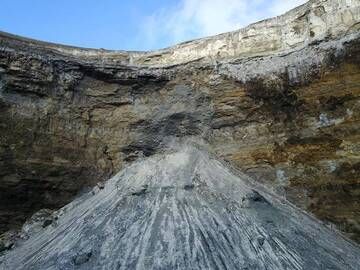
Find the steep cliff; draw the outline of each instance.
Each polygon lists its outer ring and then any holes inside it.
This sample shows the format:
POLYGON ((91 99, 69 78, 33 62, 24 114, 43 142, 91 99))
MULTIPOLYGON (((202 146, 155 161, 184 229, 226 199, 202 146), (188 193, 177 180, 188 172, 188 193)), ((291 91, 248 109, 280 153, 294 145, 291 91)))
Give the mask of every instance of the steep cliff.
POLYGON ((235 32, 193 41, 155 52, 124 52, 76 48, 31 40, 0 32, 0 231, 21 226, 25 219, 41 208, 56 209, 66 204, 85 188, 104 180, 139 157, 151 156, 161 150, 168 137, 198 137, 206 141, 215 153, 224 158, 258 181, 270 187, 279 194, 325 221, 335 225, 355 240, 360 240, 360 2, 356 0, 313 0, 281 16, 257 23, 235 32))

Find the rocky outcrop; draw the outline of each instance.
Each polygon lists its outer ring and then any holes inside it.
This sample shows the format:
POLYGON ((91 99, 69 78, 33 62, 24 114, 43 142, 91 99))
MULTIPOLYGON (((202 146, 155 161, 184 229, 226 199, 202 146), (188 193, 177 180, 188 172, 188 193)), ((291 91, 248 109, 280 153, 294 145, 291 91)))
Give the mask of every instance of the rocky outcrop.
POLYGON ((279 270, 292 269, 296 270, 339 269, 357 270, 360 266, 360 248, 346 240, 302 212, 259 187, 243 174, 233 171, 224 163, 211 156, 205 151, 188 143, 178 145, 170 144, 165 153, 146 158, 131 165, 106 182, 102 190, 96 189, 84 195, 55 213, 57 220, 36 233, 30 233, 29 238, 16 244, 16 248, 0 257, 0 268, 24 270, 71 269, 226 269, 262 269, 279 270))
POLYGON ((282 16, 255 24, 236 32, 190 42, 157 52, 136 53, 75 48, 25 39, 4 33, 0 35, 0 231, 22 225, 25 219, 41 208, 57 209, 67 203, 86 188, 106 179, 126 165, 141 157, 151 156, 159 151, 170 137, 196 137, 204 139, 216 153, 262 183, 268 186, 297 205, 311 212, 321 219, 335 225, 355 240, 360 241, 360 215, 359 211, 360 177, 359 170, 360 128, 360 62, 359 1, 347 0, 308 1, 308 3, 282 16))

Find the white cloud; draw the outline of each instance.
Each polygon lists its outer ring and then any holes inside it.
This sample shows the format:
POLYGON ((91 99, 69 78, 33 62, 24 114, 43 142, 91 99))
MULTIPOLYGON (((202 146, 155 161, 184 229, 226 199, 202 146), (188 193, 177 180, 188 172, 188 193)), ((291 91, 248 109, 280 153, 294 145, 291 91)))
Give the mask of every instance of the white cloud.
POLYGON ((178 5, 170 9, 162 9, 146 18, 142 32, 141 30, 142 42, 146 43, 147 47, 155 47, 173 44, 195 38, 207 36, 235 30, 262 19, 279 15, 292 8, 306 2, 306 0, 181 0, 178 5))

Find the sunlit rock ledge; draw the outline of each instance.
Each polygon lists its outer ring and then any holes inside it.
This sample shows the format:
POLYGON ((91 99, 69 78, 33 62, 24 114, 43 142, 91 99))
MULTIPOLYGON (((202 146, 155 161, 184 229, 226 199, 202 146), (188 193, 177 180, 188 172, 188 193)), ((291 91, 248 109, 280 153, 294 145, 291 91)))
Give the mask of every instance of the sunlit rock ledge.
POLYGON ((143 66, 164 66, 175 65, 203 59, 207 62, 232 58, 241 58, 290 52, 325 39, 336 39, 360 30, 360 3, 356 0, 310 0, 310 1, 280 16, 252 24, 242 29, 227 33, 182 43, 162 50, 146 52, 113 51, 93 49, 87 49, 48 43, 14 36, 4 33, 0 33, 1 39, 15 39, 26 46, 52 50, 64 54, 82 58, 95 58, 99 60, 112 61, 126 65, 143 66))

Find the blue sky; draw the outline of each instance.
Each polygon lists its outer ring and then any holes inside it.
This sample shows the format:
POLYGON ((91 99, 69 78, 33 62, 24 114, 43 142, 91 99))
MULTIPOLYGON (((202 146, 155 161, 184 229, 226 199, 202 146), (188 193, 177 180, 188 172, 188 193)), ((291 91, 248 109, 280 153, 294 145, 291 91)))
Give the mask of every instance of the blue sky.
POLYGON ((136 50, 149 50, 167 47, 179 42, 238 29, 250 23, 266 18, 279 15, 296 6, 306 2, 306 0, 1 0, 0 30, 28 37, 59 43, 84 47, 113 49, 136 50))

